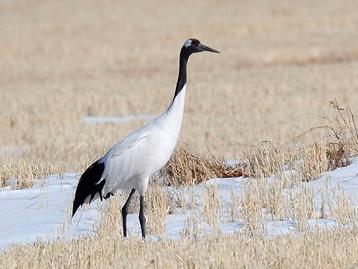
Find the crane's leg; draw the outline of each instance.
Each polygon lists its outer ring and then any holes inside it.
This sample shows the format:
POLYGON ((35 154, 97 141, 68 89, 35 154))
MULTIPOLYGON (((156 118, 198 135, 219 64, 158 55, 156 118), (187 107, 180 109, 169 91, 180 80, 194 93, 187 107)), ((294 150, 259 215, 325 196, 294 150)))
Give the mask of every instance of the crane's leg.
POLYGON ((135 189, 132 189, 127 200, 124 205, 122 209, 122 219, 123 229, 123 233, 124 237, 127 237, 127 219, 128 209, 133 193, 134 195, 135 189))
POLYGON ((140 195, 140 205, 139 218, 141 229, 142 234, 142 238, 145 239, 146 235, 146 229, 145 224, 146 226, 146 221, 144 209, 144 195, 140 195))

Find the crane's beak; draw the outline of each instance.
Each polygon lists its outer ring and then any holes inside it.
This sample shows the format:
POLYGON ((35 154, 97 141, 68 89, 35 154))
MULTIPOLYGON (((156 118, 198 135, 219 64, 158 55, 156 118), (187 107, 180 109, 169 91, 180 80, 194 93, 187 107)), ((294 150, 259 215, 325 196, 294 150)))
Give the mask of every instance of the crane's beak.
POLYGON ((206 51, 216 53, 220 53, 219 51, 211 48, 202 44, 199 44, 198 47, 204 51, 206 51))

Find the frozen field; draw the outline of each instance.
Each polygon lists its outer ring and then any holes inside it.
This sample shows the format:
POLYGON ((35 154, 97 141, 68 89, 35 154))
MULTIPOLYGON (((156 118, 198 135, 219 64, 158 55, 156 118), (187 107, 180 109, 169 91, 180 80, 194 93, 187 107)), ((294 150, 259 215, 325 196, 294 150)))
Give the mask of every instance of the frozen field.
MULTIPOLYGON (((70 217, 73 196, 79 175, 74 173, 67 173, 61 176, 53 175, 43 180, 37 180, 33 187, 29 189, 15 190, 11 188, 11 184, 7 187, 0 190, 0 201, 1 205, 0 214, 0 248, 4 249, 13 244, 22 244, 31 243, 37 240, 73 239, 82 236, 95 234, 99 225, 100 213, 109 202, 95 202, 88 206, 81 209, 71 222, 70 217)), ((212 232, 212 227, 205 223, 202 217, 204 193, 208 186, 216 186, 220 197, 219 230, 224 233, 232 233, 239 232, 246 226, 241 219, 233 220, 230 211, 232 204, 232 192, 239 196, 243 193, 243 189, 248 180, 241 177, 227 179, 217 178, 193 187, 164 187, 166 192, 176 191, 185 193, 188 201, 192 203, 188 210, 184 213, 182 208, 176 208, 166 216, 166 230, 164 234, 149 237, 149 240, 162 239, 179 239, 188 227, 188 220, 196 217, 197 227, 201 235, 212 232), (188 196, 194 197, 191 201, 188 196)), ((305 188, 313 190, 315 204, 317 212, 322 211, 321 192, 325 188, 326 196, 335 197, 339 191, 343 191, 346 196, 353 199, 354 206, 358 208, 358 159, 354 159, 353 163, 347 167, 324 173, 320 179, 307 183, 302 183, 292 188, 285 189, 285 195, 305 188)), ((271 236, 297 232, 297 225, 293 219, 272 220, 266 215, 264 228, 266 236, 271 236)), ((324 217, 308 220, 309 229, 334 227, 337 223, 336 218, 324 217)), ((130 214, 128 218, 129 236, 140 236, 140 228, 137 214, 130 214)))
MULTIPOLYGON (((358 132, 351 119, 358 114, 358 6, 356 1, 322 0, 263 1, 253 0, 142 1, 88 0, 70 1, 5 0, 0 2, 0 236, 0 268, 207 268, 355 268, 358 264, 357 183, 358 179, 358 132), (246 160, 255 179, 239 178, 213 179, 195 186, 151 188, 148 192, 148 225, 148 241, 142 244, 137 214, 138 200, 134 198, 128 225, 130 240, 122 240, 119 204, 123 204, 126 194, 121 192, 109 201, 93 204, 78 211, 74 219, 70 219, 73 194, 80 174, 115 143, 166 109, 172 99, 178 70, 178 52, 184 41, 191 36, 222 52, 216 57, 202 54, 190 60, 184 118, 177 150, 189 145, 190 151, 176 159, 174 175, 184 185, 205 169, 201 165, 207 153, 214 159, 246 160), (343 164, 347 158, 354 158, 351 165, 331 172, 321 172, 343 164), (346 115, 346 121, 339 121, 340 113, 346 115), (50 243, 27 244, 40 240, 50 243)), ((217 173, 211 169, 204 171, 200 182, 217 173)))

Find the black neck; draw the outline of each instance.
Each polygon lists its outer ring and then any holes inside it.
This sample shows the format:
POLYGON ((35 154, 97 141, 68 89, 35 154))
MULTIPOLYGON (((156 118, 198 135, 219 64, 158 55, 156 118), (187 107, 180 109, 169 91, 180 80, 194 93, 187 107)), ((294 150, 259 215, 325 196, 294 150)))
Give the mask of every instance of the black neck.
POLYGON ((186 48, 183 47, 181 50, 180 54, 179 67, 179 72, 178 79, 174 96, 174 99, 180 93, 187 81, 187 62, 190 55, 190 51, 189 53, 186 48))

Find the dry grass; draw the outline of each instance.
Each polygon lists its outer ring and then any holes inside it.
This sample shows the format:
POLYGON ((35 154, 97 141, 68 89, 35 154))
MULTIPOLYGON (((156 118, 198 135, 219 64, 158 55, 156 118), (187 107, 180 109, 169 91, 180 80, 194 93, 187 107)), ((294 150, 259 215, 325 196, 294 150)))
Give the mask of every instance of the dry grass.
MULTIPOLYGON (((336 96, 339 102, 349 105, 355 114, 358 100, 356 73, 358 53, 355 6, 353 2, 332 1, 315 3, 298 1, 288 3, 245 1, 227 1, 219 6, 216 1, 203 1, 160 4, 156 3, 121 3, 90 0, 85 3, 68 1, 54 2, 3 2, 0 7, 2 31, 0 51, 0 105, 4 108, 0 112, 0 149, 9 155, 7 148, 13 146, 21 148, 25 159, 34 159, 55 164, 59 171, 83 171, 86 165, 101 155, 105 149, 143 123, 143 119, 123 124, 110 123, 98 125, 84 124, 82 118, 88 115, 126 115, 142 113, 157 114, 165 108, 172 97, 176 77, 178 51, 182 41, 189 36, 195 36, 223 52, 219 55, 204 54, 193 57, 190 62, 188 92, 181 139, 201 152, 207 151, 227 159, 240 159, 252 145, 268 140, 276 144, 288 144, 300 133, 314 126, 322 126, 322 119, 313 115, 330 113, 326 103, 336 96)), ((303 138, 304 142, 321 136, 319 132, 303 138)))
POLYGON ((340 188, 337 192, 336 196, 336 201, 335 205, 332 206, 332 216, 336 218, 337 219, 339 224, 346 226, 348 225, 354 227, 358 227, 358 214, 356 206, 354 200, 357 199, 349 196, 350 195, 345 194, 343 190, 340 188))
POLYGON ((256 235, 258 236, 263 234, 265 229, 264 218, 264 214, 262 210, 264 207, 264 202, 261 195, 264 189, 260 188, 262 181, 258 180, 253 180, 248 182, 248 183, 243 190, 243 193, 241 193, 241 215, 243 219, 245 229, 251 236, 256 235))
POLYGON ((51 174, 60 173, 57 169, 56 165, 42 160, 27 159, 21 158, 8 158, 6 159, 0 159, 0 187, 4 187, 6 185, 6 180, 16 180, 15 187, 19 189, 25 188, 30 188, 33 184, 33 180, 37 178, 41 178, 51 174))
MULTIPOLYGON (((232 194, 232 207, 228 215, 243 222, 244 229, 234 235, 226 236, 219 232, 218 225, 223 219, 218 191, 215 186, 210 186, 203 191, 203 208, 197 208, 195 200, 191 201, 193 213, 182 231, 182 239, 177 241, 165 240, 149 240, 145 242, 133 236, 129 239, 122 238, 120 224, 120 195, 113 196, 104 212, 96 236, 87 237, 69 242, 61 240, 51 243, 38 243, 31 245, 13 247, 0 254, 1 263, 0 268, 136 268, 140 267, 159 268, 187 268, 216 267, 229 268, 233 267, 272 268, 293 268, 312 267, 319 268, 356 267, 358 260, 357 212, 352 199, 339 189, 329 193, 325 190, 321 190, 322 200, 322 206, 319 213, 314 204, 314 192, 302 185, 292 189, 286 189, 286 194, 282 193, 283 185, 280 178, 270 181, 266 178, 256 179, 247 179, 247 184, 240 195, 232 194), (265 222, 269 218, 276 220, 292 220, 299 232, 293 235, 267 237, 265 222), (308 221, 317 220, 323 216, 337 221, 338 225, 334 228, 324 231, 308 227, 308 221), (214 234, 203 236, 200 230, 203 220, 213 228, 214 234), (271 204, 276 207, 270 209, 271 204)), ((148 228, 157 235, 163 232, 165 216, 168 212, 168 197, 162 187, 151 186, 147 198, 148 228)))
POLYGON ((328 152, 327 145, 324 139, 319 142, 313 143, 315 144, 302 146, 302 153, 299 157, 297 161, 302 160, 302 164, 300 174, 302 180, 309 181, 317 179, 320 175, 320 174, 328 169, 328 152))
POLYGON ((169 204, 167 196, 162 187, 158 186, 151 186, 148 191, 146 195, 146 212, 148 227, 148 233, 150 234, 161 235, 165 233, 165 223, 166 217, 169 212, 169 204))
MULTIPOLYGON (((0 105, 7 108, 0 111, 1 155, 12 156, 11 147, 19 147, 24 160, 35 160, 45 167, 50 163, 56 172, 71 171, 83 171, 88 164, 97 158, 115 142, 143 123, 142 119, 124 124, 83 124, 83 116, 126 115, 145 113, 156 114, 163 110, 171 99, 177 71, 177 51, 183 38, 194 35, 223 51, 220 56, 201 55, 191 59, 190 78, 181 141, 192 145, 194 154, 180 148, 169 167, 174 185, 181 182, 196 183, 213 176, 240 175, 241 169, 229 171, 222 164, 221 158, 212 160, 212 155, 240 159, 258 143, 269 140, 277 149, 276 155, 289 154, 286 147, 299 133, 315 126, 321 126, 325 120, 312 115, 330 113, 326 103, 334 97, 353 108, 358 100, 355 68, 358 52, 354 39, 357 20, 351 3, 341 4, 338 0, 322 4, 306 5, 300 1, 282 4, 271 1, 257 5, 249 0, 239 3, 229 1, 219 7, 215 1, 197 2, 188 13, 184 3, 163 5, 148 17, 147 12, 155 3, 141 5, 133 3, 120 4, 114 1, 105 4, 91 0, 84 6, 65 1, 60 3, 45 2, 41 5, 26 3, 13 4, 7 1, 0 6, 1 21, 4 26, 1 45, 0 82, 0 105), (172 13, 185 14, 185 26, 179 17, 171 18, 172 13), (213 153, 199 157, 204 161, 196 161, 197 151, 213 153), (209 15, 213 21, 205 26, 200 22, 209 15), (198 29, 195 33, 184 29, 198 29), (134 12, 135 16, 128 16, 128 12, 134 12)), ((249 162, 272 170, 279 169, 286 157, 259 156, 262 160, 249 162)), ((312 132, 300 138, 302 145, 321 139, 321 132, 312 132)), ((333 159, 341 154, 341 150, 333 146, 330 166, 344 165, 333 159)), ((32 180, 31 174, 20 175, 32 180)), ((275 172, 266 169, 263 174, 275 172)))
MULTIPOLYGON (((124 116, 143 113, 156 114, 163 110, 171 100, 176 79, 178 50, 184 38, 194 36, 223 52, 219 55, 200 55, 190 60, 188 91, 183 125, 180 140, 193 148, 179 147, 166 168, 169 185, 196 184, 213 177, 238 176, 243 173, 249 181, 242 194, 232 194, 231 219, 243 220, 245 233, 227 237, 219 235, 209 238, 201 238, 196 214, 189 219, 181 241, 142 242, 136 239, 124 240, 115 233, 120 225, 117 197, 111 201, 106 218, 99 226, 99 236, 71 242, 39 243, 33 246, 18 246, 0 254, 0 268, 92 268, 145 267, 161 268, 194 267, 316 268, 358 267, 357 214, 352 205, 352 199, 339 192, 338 198, 322 189, 322 205, 319 211, 312 207, 312 193, 304 188, 286 195, 285 188, 299 185, 299 181, 316 179, 322 171, 348 165, 350 156, 357 154, 358 136, 353 114, 357 114, 358 20, 355 1, 292 1, 288 2, 266 1, 190 1, 172 2, 144 1, 140 2, 96 1, 20 1, 3 1, 0 5, 0 20, 2 32, 0 39, 0 142, 0 187, 5 185, 7 179, 17 179, 17 188, 30 187, 33 179, 48 174, 69 171, 83 171, 88 164, 103 154, 112 144, 143 124, 143 119, 123 124, 87 124, 82 121, 85 116, 124 116), (267 217, 273 220, 291 219, 302 233, 268 239, 262 236, 265 232, 264 222, 267 217), (338 221, 342 229, 313 233, 306 232, 309 219, 332 217, 338 221), (228 167, 222 159, 246 159, 246 167, 228 167), (327 104, 332 98, 337 98, 332 104, 333 114, 327 104), (312 131, 297 138, 299 134, 314 127, 312 131)), ((184 195, 165 196, 160 188, 148 194, 149 204, 147 209, 153 233, 162 233, 165 214, 172 210, 172 204, 180 205, 183 211, 195 206, 194 201, 187 201, 184 195)), ((202 213, 213 226, 217 225, 215 214, 217 206, 214 192, 207 191, 206 214, 202 213)))
POLYGON ((231 217, 230 219, 232 222, 237 221, 239 220, 240 216, 240 209, 239 205, 240 201, 238 197, 238 194, 233 190, 231 190, 230 197, 231 201, 229 209, 230 217, 231 217))
POLYGON ((103 209, 101 219, 98 225, 97 231, 98 237, 106 238, 110 237, 114 234, 122 234, 122 220, 120 212, 121 212, 121 205, 122 207, 120 196, 116 194, 116 195, 112 196, 108 205, 108 206, 103 209))
POLYGON ((219 227, 220 219, 221 200, 217 189, 217 186, 208 186, 205 191, 204 196, 204 204, 203 208, 204 218, 207 224, 209 224, 213 229, 217 231, 219 227))
MULTIPOLYGON (((355 118, 348 106, 350 121, 354 123, 352 126, 347 126, 344 117, 340 120, 333 118, 335 121, 335 127, 329 126, 323 126, 318 128, 328 129, 335 134, 334 138, 328 134, 310 143, 304 143, 296 141, 288 145, 278 145, 268 142, 261 143, 245 153, 245 157, 246 161, 244 166, 240 167, 242 175, 257 178, 261 178, 273 176, 280 177, 285 181, 287 171, 294 172, 297 181, 309 181, 317 179, 323 171, 331 170, 351 164, 350 158, 357 154, 355 147, 357 138, 351 134, 356 132, 351 127, 355 125, 355 118)), ((326 120, 333 121, 327 117, 326 120)))
POLYGON ((38 243, 31 247, 21 246, 14 247, 0 254, 1 268, 110 268, 211 268, 327 268, 355 268, 358 264, 358 234, 356 229, 348 230, 321 231, 299 234, 292 236, 281 236, 270 239, 263 237, 255 237, 249 240, 239 234, 230 237, 219 235, 200 240, 163 241, 155 242, 143 242, 139 239, 126 240, 120 237, 102 237, 86 238, 69 243, 61 241, 49 244, 45 243, 38 243))
POLYGON ((286 148, 281 145, 274 145, 273 143, 265 142, 258 145, 246 154, 247 172, 249 176, 258 178, 261 177, 265 177, 273 175, 278 174, 284 170, 286 163, 292 159, 292 150, 289 150, 289 148, 286 148))
POLYGON ((313 190, 304 187, 296 193, 291 194, 289 199, 290 201, 291 217, 294 221, 296 227, 298 231, 306 231, 308 227, 308 220, 316 220, 318 217, 318 213, 316 210, 314 200, 314 194, 313 190))
POLYGON ((165 183, 170 186, 183 185, 195 185, 214 177, 219 177, 223 178, 228 177, 239 177, 243 175, 243 168, 237 165, 233 166, 226 164, 224 160, 213 155, 200 153, 185 145, 177 148, 171 157, 167 165, 163 168, 161 173, 166 179, 165 183))

